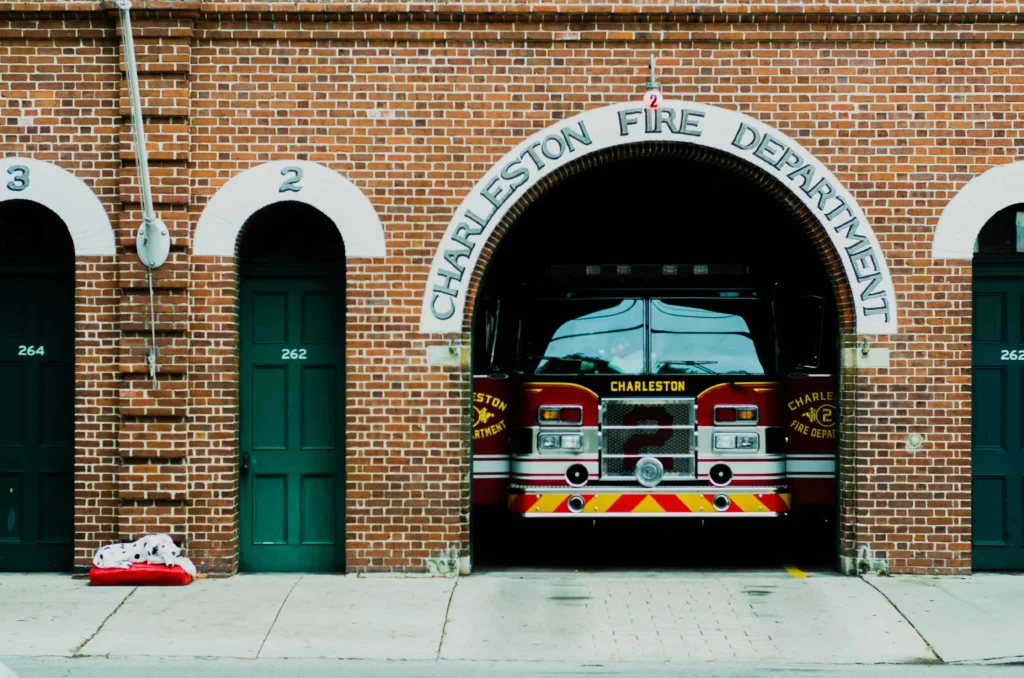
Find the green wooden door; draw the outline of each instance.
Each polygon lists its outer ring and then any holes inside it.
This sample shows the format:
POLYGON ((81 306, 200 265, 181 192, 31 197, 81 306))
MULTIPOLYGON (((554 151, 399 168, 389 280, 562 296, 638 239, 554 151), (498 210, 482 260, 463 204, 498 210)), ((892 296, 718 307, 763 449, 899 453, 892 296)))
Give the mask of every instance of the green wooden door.
POLYGON ((345 403, 344 326, 345 304, 343 282, 330 279, 244 277, 241 287, 240 426, 240 567, 246 571, 334 572, 344 570, 344 407, 345 403))
POLYGON ((74 337, 73 280, 9 264, 0 264, 0 571, 71 571, 73 558, 74 382, 74 337))
POLYGON ((973 483, 973 568, 977 570, 1024 570, 1024 538, 1022 520, 1022 483, 1024 479, 1024 428, 1021 424, 1024 382, 1024 276, 1006 276, 1007 270, 979 265, 976 259, 974 283, 973 390, 973 448, 972 461, 973 483))

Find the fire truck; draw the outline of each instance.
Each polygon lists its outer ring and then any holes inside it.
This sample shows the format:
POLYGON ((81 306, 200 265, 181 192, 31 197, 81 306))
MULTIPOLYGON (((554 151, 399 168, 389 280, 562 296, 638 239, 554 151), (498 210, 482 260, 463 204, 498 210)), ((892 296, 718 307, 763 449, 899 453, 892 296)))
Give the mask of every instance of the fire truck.
POLYGON ((829 513, 835 502, 837 391, 834 314, 826 293, 815 294, 758 274, 747 265, 681 264, 566 264, 546 267, 542 273, 519 280, 514 288, 483 289, 474 322, 473 437, 473 504, 502 506, 515 515, 531 518, 694 517, 779 517, 803 508, 829 513))

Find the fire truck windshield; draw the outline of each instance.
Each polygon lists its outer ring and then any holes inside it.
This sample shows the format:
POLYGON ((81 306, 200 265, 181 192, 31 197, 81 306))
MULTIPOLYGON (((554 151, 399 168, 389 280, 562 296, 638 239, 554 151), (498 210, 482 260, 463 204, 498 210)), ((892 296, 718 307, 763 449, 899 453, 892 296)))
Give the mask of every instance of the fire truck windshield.
POLYGON ((769 305, 766 301, 745 299, 655 299, 650 301, 650 371, 654 374, 678 373, 689 374, 734 374, 761 375, 771 372, 774 366, 774 339, 769 305))
POLYGON ((520 368, 524 374, 570 375, 593 374, 767 374, 774 368, 774 337, 770 303, 754 299, 667 299, 590 299, 542 301, 523 317, 520 345, 520 368))
POLYGON ((523 317, 522 365, 524 372, 535 374, 641 374, 644 370, 645 310, 644 300, 634 299, 616 300, 599 299, 541 302, 539 308, 523 317))

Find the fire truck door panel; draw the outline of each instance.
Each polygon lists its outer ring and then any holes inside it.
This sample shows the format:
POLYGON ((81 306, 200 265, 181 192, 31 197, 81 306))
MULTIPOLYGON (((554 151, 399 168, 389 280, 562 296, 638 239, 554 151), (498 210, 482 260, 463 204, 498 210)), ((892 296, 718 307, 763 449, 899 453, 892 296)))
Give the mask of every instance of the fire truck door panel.
POLYGON ((473 428, 473 504, 505 504, 509 472, 511 436, 514 429, 513 403, 511 396, 510 378, 505 376, 474 375, 472 408, 473 428))
POLYGON ((241 330, 240 397, 241 401, 240 556, 243 571, 337 571, 343 568, 344 548, 344 282, 327 279, 243 279, 240 316, 241 330))
POLYGON ((832 504, 835 500, 835 485, 838 411, 837 406, 836 379, 831 375, 817 375, 801 376, 791 375, 786 378, 786 393, 783 409, 784 413, 786 461, 786 473, 792 488, 794 506, 810 504, 832 504))
POLYGON ((972 471, 973 475, 973 567, 977 570, 1024 570, 1024 539, 1022 535, 1022 484, 1024 477, 1022 454, 1024 431, 1021 420, 1024 362, 1024 277, 989 277, 976 265, 974 283, 973 393, 972 471))

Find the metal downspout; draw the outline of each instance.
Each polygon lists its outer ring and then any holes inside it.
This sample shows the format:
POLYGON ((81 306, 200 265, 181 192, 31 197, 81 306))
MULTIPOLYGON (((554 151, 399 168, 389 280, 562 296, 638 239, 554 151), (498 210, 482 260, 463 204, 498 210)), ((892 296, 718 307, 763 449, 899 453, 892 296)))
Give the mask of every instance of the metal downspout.
POLYGON ((124 50, 137 166, 142 194, 143 222, 137 235, 137 250, 139 258, 147 268, 150 298, 151 345, 147 361, 154 390, 157 386, 156 371, 157 354, 155 328, 156 322, 153 286, 153 270, 165 263, 169 253, 171 239, 166 225, 155 215, 153 204, 138 78, 130 16, 131 0, 115 0, 120 14, 124 50))

